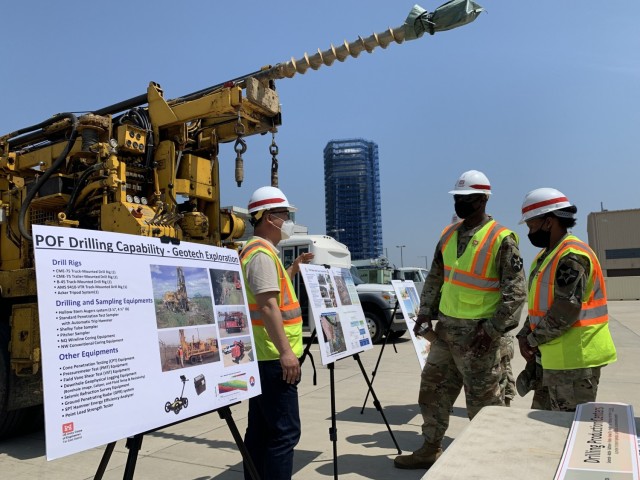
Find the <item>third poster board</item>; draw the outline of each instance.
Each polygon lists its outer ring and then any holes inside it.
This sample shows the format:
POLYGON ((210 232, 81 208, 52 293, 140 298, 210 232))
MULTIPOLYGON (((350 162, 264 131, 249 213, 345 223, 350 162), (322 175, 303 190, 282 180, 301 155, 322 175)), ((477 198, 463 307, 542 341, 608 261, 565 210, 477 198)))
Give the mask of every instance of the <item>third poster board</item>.
POLYGON ((423 337, 415 335, 414 330, 420 305, 420 297, 413 281, 407 280, 403 281, 399 280, 392 280, 392 285, 396 294, 399 304, 401 310, 407 325, 407 329, 410 334, 421 368, 424 368, 430 348, 430 342, 423 337))

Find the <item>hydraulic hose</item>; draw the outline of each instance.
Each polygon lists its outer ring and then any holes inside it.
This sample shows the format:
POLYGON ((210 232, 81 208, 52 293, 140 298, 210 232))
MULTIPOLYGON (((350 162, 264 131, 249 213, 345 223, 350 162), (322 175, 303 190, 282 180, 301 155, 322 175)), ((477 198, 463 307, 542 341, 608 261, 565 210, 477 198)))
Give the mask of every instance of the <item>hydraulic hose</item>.
POLYGON ((73 191, 64 214, 69 218, 72 218, 72 214, 74 209, 74 205, 75 203, 81 188, 87 180, 90 175, 104 167, 104 163, 98 163, 85 170, 78 180, 76 185, 73 191))
POLYGON ((29 241, 32 241, 32 237, 27 230, 25 223, 26 213, 33 199, 39 190, 54 172, 58 170, 65 161, 67 156, 74 144, 78 134, 77 127, 78 121, 76 116, 71 113, 63 113, 57 115, 46 121, 32 127, 28 127, 25 129, 19 130, 10 135, 17 135, 57 122, 62 119, 66 118, 70 120, 72 130, 69 139, 65 148, 51 166, 37 181, 34 187, 28 192, 26 197, 22 204, 19 214, 18 227, 22 236, 29 241))

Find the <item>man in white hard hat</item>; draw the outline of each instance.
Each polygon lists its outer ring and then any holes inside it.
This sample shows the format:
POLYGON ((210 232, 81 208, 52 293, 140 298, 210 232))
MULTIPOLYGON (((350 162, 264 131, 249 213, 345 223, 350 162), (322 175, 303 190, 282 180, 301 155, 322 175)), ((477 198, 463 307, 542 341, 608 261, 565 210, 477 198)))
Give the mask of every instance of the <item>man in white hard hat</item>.
POLYGON ((616 360, 616 351, 609 330, 604 276, 596 255, 590 247, 569 232, 576 222, 577 207, 571 204, 563 193, 553 188, 539 188, 528 193, 523 202, 521 223, 526 223, 529 229, 528 238, 534 246, 542 249, 532 263, 529 279, 528 316, 524 326, 517 334, 521 353, 528 363, 528 367, 521 375, 530 376, 536 369, 532 362, 541 363, 542 379, 519 381, 525 391, 532 386, 535 390, 532 408, 574 412, 578 404, 595 401, 602 367, 616 360))
POLYGON ((483 406, 503 405, 500 384, 500 338, 507 332, 517 327, 526 295, 526 286, 516 234, 495 222, 485 211, 491 188, 489 181, 482 172, 471 170, 461 175, 452 191, 456 215, 463 220, 444 229, 434 255, 432 265, 421 295, 421 304, 414 333, 423 335, 432 343, 422 375, 418 401, 423 419, 422 431, 424 444, 411 454, 395 457, 394 464, 397 468, 412 469, 429 468, 442 454, 441 443, 449 423, 450 409, 464 386, 468 415, 471 420, 483 406), (438 320, 434 330, 432 324, 434 319, 438 320))
MULTIPOLYGON (((299 358, 303 354, 302 339, 302 320, 300 306, 290 279, 299 271, 299 263, 308 263, 314 256, 310 253, 300 255, 286 271, 275 248, 280 240, 288 238, 293 232, 294 224, 290 218, 290 212, 295 211, 281 190, 268 186, 257 189, 250 198, 248 208, 254 228, 254 236, 248 240, 240 254, 245 282, 261 381, 262 394, 249 400, 248 424, 244 442, 261 479, 285 480, 292 477, 294 448, 298 443, 301 432, 297 387, 301 373, 299 358)), ((245 479, 252 479, 245 464, 245 479)))

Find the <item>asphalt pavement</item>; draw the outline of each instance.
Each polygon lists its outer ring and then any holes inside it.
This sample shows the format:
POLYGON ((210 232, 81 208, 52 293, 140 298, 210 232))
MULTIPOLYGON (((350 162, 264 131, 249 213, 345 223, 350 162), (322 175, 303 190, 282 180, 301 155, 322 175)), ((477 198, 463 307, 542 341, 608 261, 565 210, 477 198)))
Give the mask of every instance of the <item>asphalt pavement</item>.
MULTIPOLYGON (((357 361, 351 357, 336 362, 334 368, 336 436, 335 450, 329 434, 332 425, 330 371, 321 365, 317 343, 312 346, 317 372, 317 385, 313 385, 313 370, 310 360, 304 363, 302 381, 299 388, 303 434, 295 455, 294 478, 306 480, 334 478, 334 459, 337 466, 337 477, 343 479, 414 480, 423 478, 424 470, 398 470, 393 467, 393 458, 397 455, 396 442, 404 453, 414 450, 423 442, 420 433, 421 418, 417 404, 420 369, 415 351, 408 335, 391 344, 376 347, 359 355, 364 372, 369 378, 380 359, 372 387, 382 407, 383 416, 374 406, 370 395, 363 410, 368 385, 357 361)), ((239 480, 243 478, 241 455, 227 422, 214 412, 209 414, 149 433, 144 436, 135 468, 135 479, 239 480)), ((100 447, 52 461, 46 461, 44 430, 0 443, 0 478, 16 480, 81 480, 94 478, 105 449, 100 447)), ((637 423, 640 412, 640 324, 640 301, 610 302, 610 327, 618 352, 618 362, 603 369, 597 401, 633 404, 637 423)), ((128 455, 124 439, 117 442, 103 477, 107 480, 123 478, 128 455)), ((449 446, 468 424, 463 394, 455 403, 444 446, 449 446)), ((242 436, 246 427, 247 401, 231 407, 233 420, 242 436)), ((532 400, 530 392, 525 398, 515 398, 511 408, 528 409, 532 400)), ((516 374, 523 369, 524 362, 517 352, 512 365, 516 374)), ((521 461, 510 451, 504 451, 505 461, 521 461)), ((517 436, 517 424, 512 435, 517 436)))

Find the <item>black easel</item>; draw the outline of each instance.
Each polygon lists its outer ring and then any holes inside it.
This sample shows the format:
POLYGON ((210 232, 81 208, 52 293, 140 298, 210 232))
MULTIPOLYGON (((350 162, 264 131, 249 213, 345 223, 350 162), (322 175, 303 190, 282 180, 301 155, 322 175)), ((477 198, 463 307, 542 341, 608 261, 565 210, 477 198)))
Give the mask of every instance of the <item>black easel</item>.
MULTIPOLYGON (((214 412, 218 413, 221 419, 225 420, 236 443, 242 455, 244 464, 249 470, 252 480, 261 480, 234 421, 229 406, 226 406, 219 409, 166 425, 162 427, 128 437, 126 441, 126 446, 129 450, 125 470, 123 476, 123 480, 133 480, 134 473, 138 455, 141 447, 144 435, 171 426, 214 412)), ((101 480, 103 476, 115 446, 116 442, 112 442, 107 445, 93 480, 101 480)))
MULTIPOLYGON (((335 393, 334 362, 330 362, 327 366, 330 376, 330 390, 331 412, 331 426, 329 430, 329 436, 333 446, 333 459, 334 479, 338 480, 337 445, 337 421, 336 416, 335 393)), ((358 352, 351 356, 358 364, 368 387, 368 391, 372 394, 376 408, 380 413, 396 447, 398 454, 402 453, 395 438, 387 420, 371 383, 362 364, 358 352)), ((305 349, 300 359, 301 364, 308 355, 311 359, 313 364, 313 358, 310 353, 310 348, 313 340, 317 334, 317 329, 314 329, 310 342, 305 349)), ((385 342, 389 335, 389 331, 398 305, 397 301, 390 322, 387 328, 385 342)), ((330 265, 323 265, 325 268, 330 269, 330 265)), ((314 369, 314 386, 315 384, 315 367, 314 369)))
MULTIPOLYGON (((391 333, 391 329, 397 310, 399 304, 397 300, 395 305, 390 318, 388 322, 384 336, 384 340, 381 347, 374 369, 371 375, 371 385, 373 382, 379 365, 385 348, 391 333)), ((360 413, 363 414, 369 396, 370 390, 368 390, 360 413)), ((395 339, 394 338, 392 344, 396 353, 398 353, 395 343, 395 339)), ((374 406, 379 410, 379 406, 374 403, 374 406)))
POLYGON ((312 345, 317 335, 316 329, 314 329, 310 337, 309 341, 302 354, 299 360, 300 365, 302 366, 307 357, 309 358, 313 369, 313 386, 317 385, 317 373, 313 356, 310 351, 312 345))
POLYGON ((334 479, 338 479, 337 447, 337 423, 336 418, 335 395, 334 365, 332 361, 328 366, 330 377, 330 391, 331 413, 331 426, 329 430, 329 437, 333 447, 333 463, 334 479))
MULTIPOLYGON (((337 450, 337 435, 336 418, 335 395, 334 362, 327 364, 330 376, 330 389, 331 411, 331 427, 329 430, 329 437, 333 444, 333 457, 334 479, 338 479, 337 450)), ((368 387, 368 391, 371 392, 374 402, 375 407, 380 413, 390 434, 398 453, 402 453, 384 413, 381 405, 376 395, 371 382, 368 377, 360 359, 359 354, 357 353, 350 356, 357 362, 368 387)))

